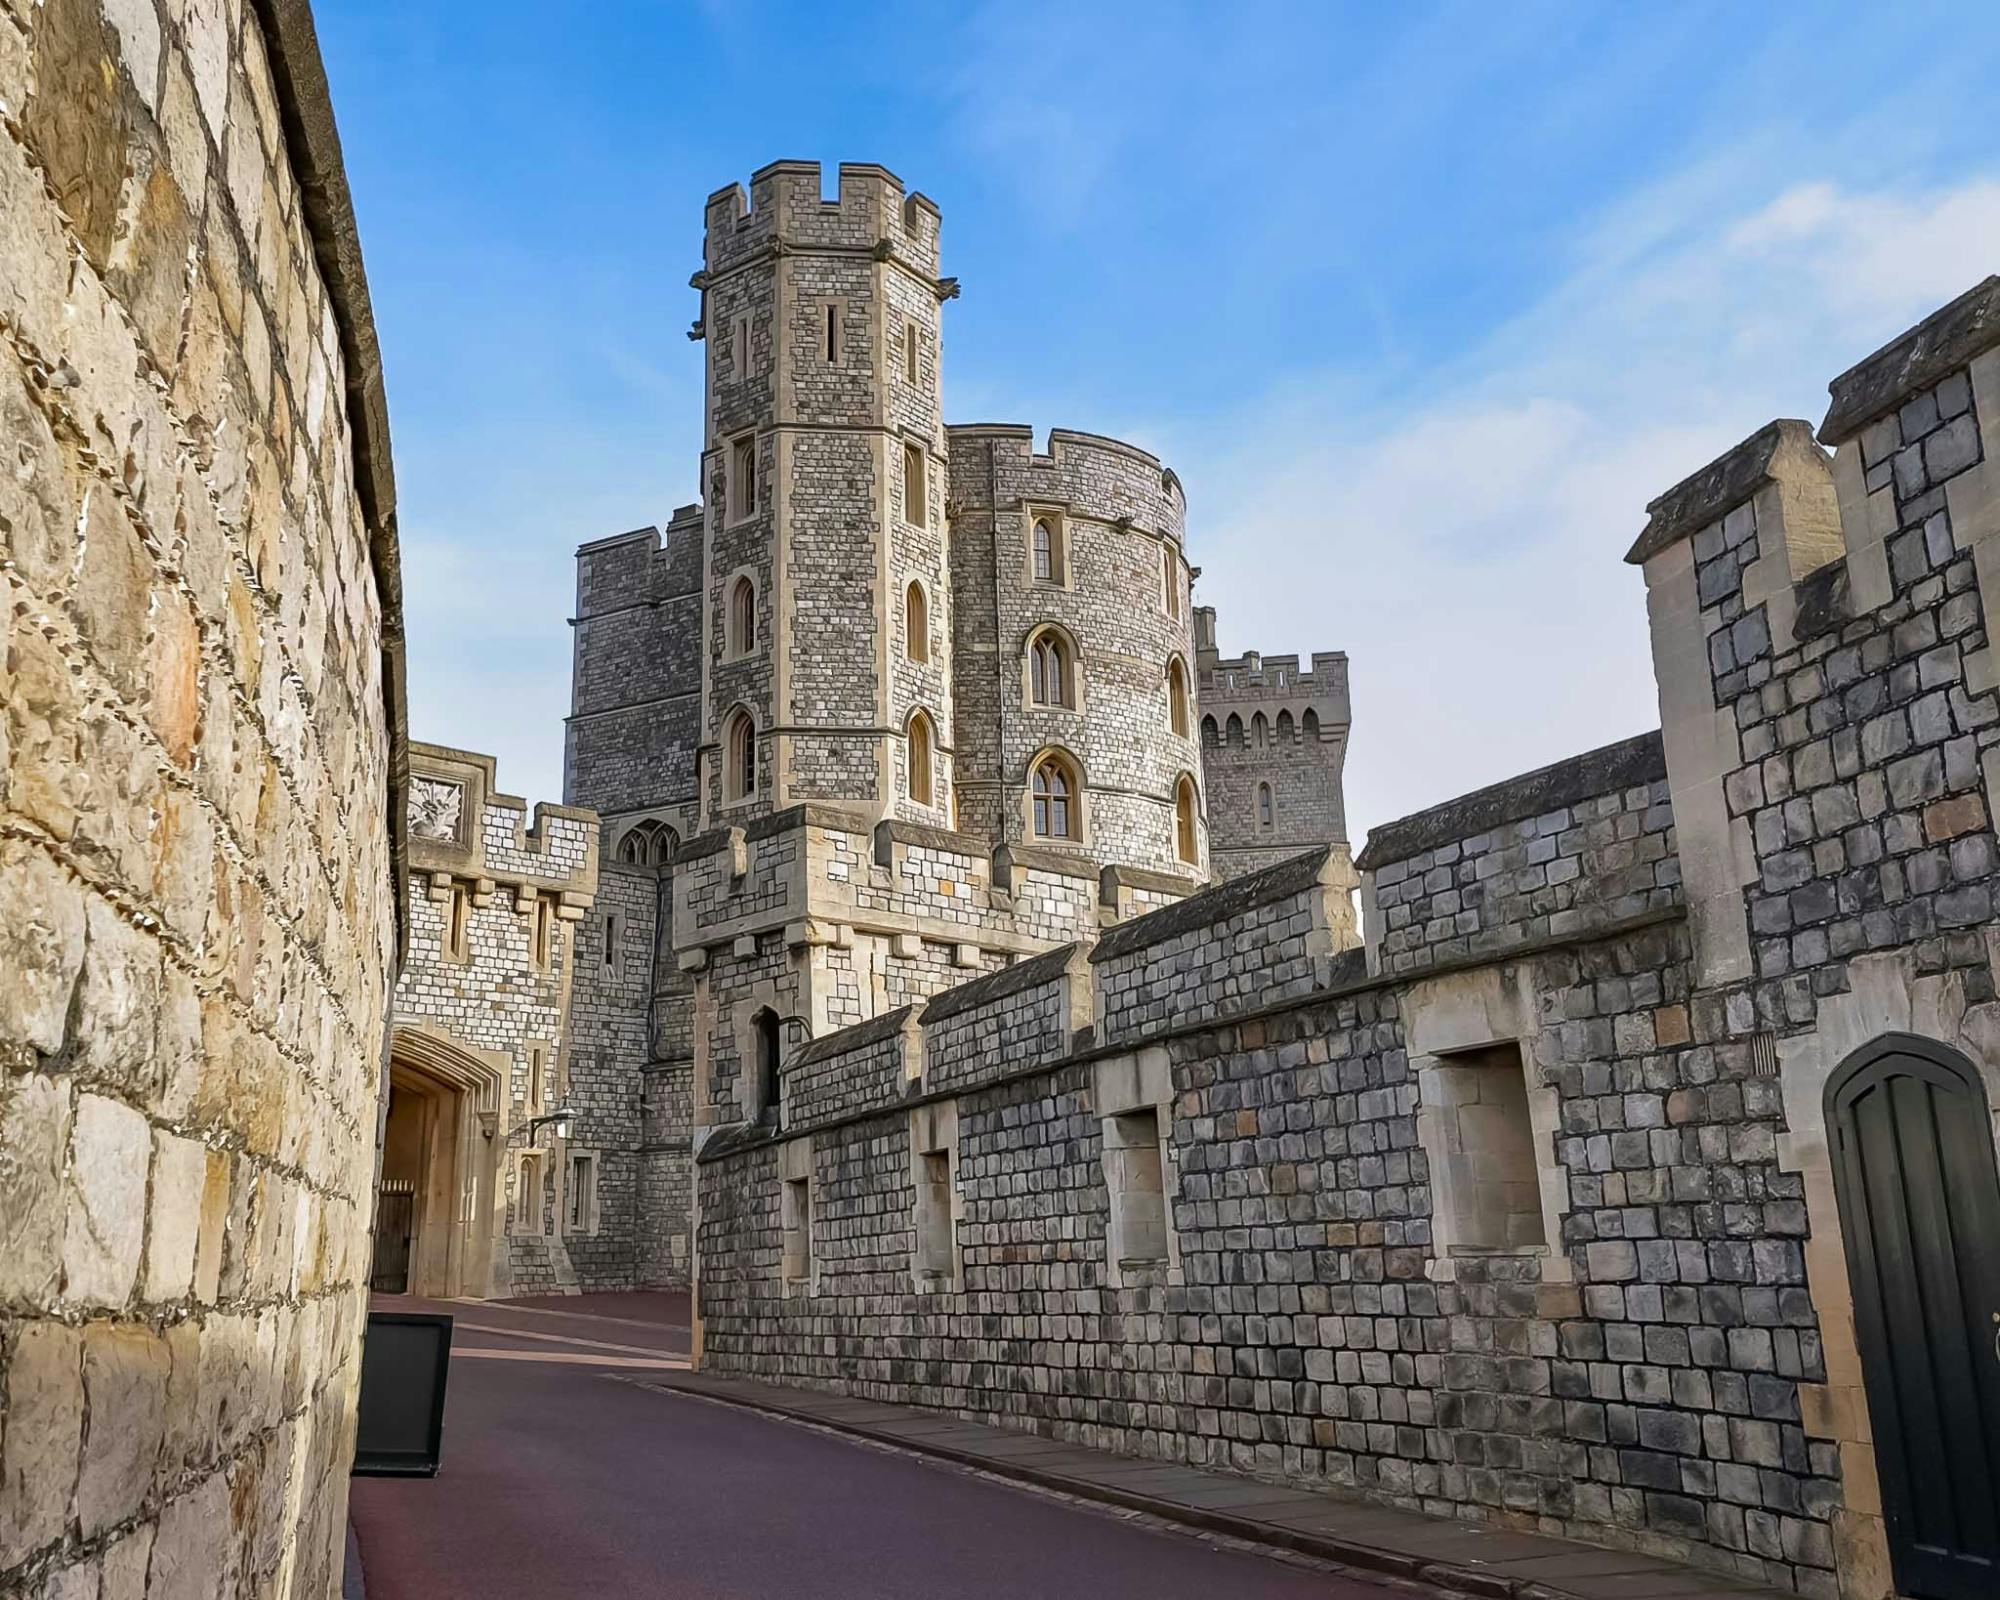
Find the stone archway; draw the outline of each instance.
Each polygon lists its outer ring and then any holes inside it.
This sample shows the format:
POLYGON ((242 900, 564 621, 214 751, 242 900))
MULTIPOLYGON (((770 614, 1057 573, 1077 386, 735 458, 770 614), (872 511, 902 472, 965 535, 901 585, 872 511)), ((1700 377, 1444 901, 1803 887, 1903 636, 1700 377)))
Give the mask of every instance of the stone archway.
POLYGON ((370 1285, 379 1292, 401 1292, 434 1297, 485 1297, 493 1291, 495 1220, 501 1187, 502 1117, 509 1063, 504 1054, 468 1048, 437 1029, 415 1023, 395 1026, 391 1040, 388 1103, 376 1200, 375 1270, 370 1285))

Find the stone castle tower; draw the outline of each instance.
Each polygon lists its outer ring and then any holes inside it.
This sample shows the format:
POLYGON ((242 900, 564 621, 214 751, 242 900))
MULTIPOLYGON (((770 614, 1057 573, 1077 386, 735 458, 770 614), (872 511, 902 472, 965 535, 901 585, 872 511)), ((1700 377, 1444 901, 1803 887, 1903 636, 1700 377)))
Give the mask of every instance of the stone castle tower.
MULTIPOLYGON (((1040 452, 1028 426, 943 422, 941 310, 958 285, 940 274, 940 212, 879 166, 843 165, 829 200, 816 163, 779 162, 709 196, 699 289, 706 378, 700 505, 580 549, 564 799, 603 816, 603 872, 646 871, 661 880, 643 1097, 640 1203, 682 1210, 691 1151, 712 1129, 776 1118, 781 1068, 816 1038, 1059 945, 1090 942, 1106 927, 1278 856, 1339 840, 1333 872, 1351 882, 1338 788, 1348 719, 1343 657, 1325 655, 1288 697, 1321 731, 1310 752, 1200 738, 1213 667, 1213 614, 1193 607, 1181 481, 1146 450, 1099 435, 1055 429, 1040 452), (1282 797, 1283 831, 1258 827, 1258 783, 1282 797), (1210 814, 1217 772, 1239 814, 1210 814)), ((668 1278, 686 1241, 655 1254, 668 1278)))
POLYGON ((1232 878, 1256 871, 1324 841, 1348 849, 1342 773, 1350 724, 1347 658, 1343 652, 1315 652, 1306 671, 1296 655, 1221 657, 1216 646, 1214 608, 1202 607, 1195 612, 1203 764, 1211 813, 1210 851, 1217 877, 1232 878))

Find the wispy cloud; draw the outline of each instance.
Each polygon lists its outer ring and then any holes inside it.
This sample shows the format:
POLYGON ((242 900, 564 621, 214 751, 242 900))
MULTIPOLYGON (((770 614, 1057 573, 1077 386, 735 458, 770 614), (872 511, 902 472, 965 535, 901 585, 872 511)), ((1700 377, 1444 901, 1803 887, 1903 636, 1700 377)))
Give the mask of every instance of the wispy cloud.
POLYGON ((2000 184, 1985 176, 1933 192, 1857 191, 1826 180, 1727 201, 1742 182, 1719 160, 1632 197, 1578 236, 1565 269, 1535 304, 1426 381, 1354 415, 1315 398, 1352 390, 1350 373, 1290 383, 1255 407, 1169 441, 1174 460, 1199 460, 1204 599, 1219 606, 1225 650, 1345 647, 1352 657, 1356 730, 1349 770, 1350 819, 1356 831, 1533 766, 1657 724, 1640 575, 1620 561, 1652 497, 1777 414, 1818 418, 1828 378, 2000 264, 2000 184), (1243 441, 1220 456, 1205 448, 1218 436, 1243 441))

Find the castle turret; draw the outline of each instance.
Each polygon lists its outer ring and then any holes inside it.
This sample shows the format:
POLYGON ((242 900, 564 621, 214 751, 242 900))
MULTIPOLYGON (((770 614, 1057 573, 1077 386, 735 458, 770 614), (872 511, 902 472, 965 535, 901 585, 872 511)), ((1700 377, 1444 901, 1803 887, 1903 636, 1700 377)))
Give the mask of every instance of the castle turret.
POLYGON ((945 465, 939 407, 939 306, 956 288, 938 276, 939 211, 877 165, 841 165, 836 200, 823 200, 817 163, 777 162, 753 175, 749 203, 735 184, 709 197, 699 332, 707 342, 704 696, 700 774, 709 822, 732 824, 803 801, 839 801, 868 816, 910 815, 940 823, 950 819, 950 615, 944 535, 945 465))
POLYGON ((1348 846, 1342 781, 1350 724, 1347 658, 1343 652, 1315 652, 1304 670, 1297 655, 1265 655, 1251 650, 1236 658, 1221 658, 1216 646, 1214 608, 1199 607, 1196 616, 1202 755, 1209 799, 1210 851, 1217 876, 1238 877, 1325 842, 1348 846))

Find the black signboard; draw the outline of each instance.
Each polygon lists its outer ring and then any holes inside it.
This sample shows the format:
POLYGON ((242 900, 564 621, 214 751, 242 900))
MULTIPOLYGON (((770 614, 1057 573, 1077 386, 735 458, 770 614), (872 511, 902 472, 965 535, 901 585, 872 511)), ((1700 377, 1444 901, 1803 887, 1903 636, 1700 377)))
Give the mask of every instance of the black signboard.
POLYGON ((368 1315, 362 1360, 355 1456, 352 1472, 357 1475, 436 1475, 441 1461, 441 1440, 453 1319, 449 1315, 375 1312, 368 1315))

